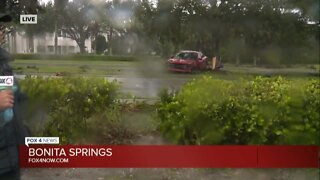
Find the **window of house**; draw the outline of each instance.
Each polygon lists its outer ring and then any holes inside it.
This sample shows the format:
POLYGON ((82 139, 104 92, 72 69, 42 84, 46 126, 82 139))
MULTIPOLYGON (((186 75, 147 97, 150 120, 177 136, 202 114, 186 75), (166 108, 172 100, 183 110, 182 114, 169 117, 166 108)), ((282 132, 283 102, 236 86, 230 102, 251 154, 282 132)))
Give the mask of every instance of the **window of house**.
POLYGON ((45 53, 45 46, 37 46, 37 52, 40 53, 45 53))
POLYGON ((58 33, 58 37, 66 37, 66 33, 63 31, 59 30, 58 33))
POLYGON ((48 52, 50 53, 54 52, 54 46, 47 46, 48 52))
POLYGON ((67 47, 69 46, 62 46, 62 54, 67 54, 67 47))
POLYGON ((57 54, 61 54, 61 46, 58 46, 57 49, 57 54))
POLYGON ((69 46, 68 49, 68 53, 75 53, 75 46, 69 46))

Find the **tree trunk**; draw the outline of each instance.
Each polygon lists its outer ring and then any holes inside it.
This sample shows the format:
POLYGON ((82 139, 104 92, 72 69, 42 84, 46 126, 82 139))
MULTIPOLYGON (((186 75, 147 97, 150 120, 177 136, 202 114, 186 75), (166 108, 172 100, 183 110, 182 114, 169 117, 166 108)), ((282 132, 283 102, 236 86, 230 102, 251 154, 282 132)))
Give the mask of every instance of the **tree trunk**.
POLYGON ((240 58, 238 54, 236 56, 236 65, 239 66, 240 64, 240 58))
POLYGON ((9 34, 6 35, 8 47, 8 52, 12 53, 11 52, 11 49, 10 36, 9 34))
POLYGON ((13 35, 12 38, 12 53, 15 53, 13 54, 17 53, 16 42, 16 30, 14 30, 12 34, 13 35))
POLYGON ((254 56, 253 59, 253 66, 257 66, 257 63, 258 57, 254 56))
POLYGON ((216 40, 215 41, 215 53, 214 51, 215 56, 219 62, 221 60, 220 53, 220 40, 218 39, 216 40))
POLYGON ((33 36, 31 33, 28 38, 28 41, 29 53, 34 53, 34 41, 33 36))
POLYGON ((98 45, 97 41, 98 33, 96 33, 94 38, 95 38, 94 44, 95 42, 94 47, 95 45, 94 51, 95 49, 95 54, 99 54, 97 52, 97 46, 98 48, 97 43, 98 45))
POLYGON ((85 52, 85 47, 83 46, 81 47, 80 48, 80 54, 85 54, 86 50, 85 52))
POLYGON ((109 49, 108 52, 109 50, 109 55, 112 55, 112 43, 113 31, 113 27, 110 27, 110 36, 108 42, 109 40, 109 49))
POLYGON ((57 21, 55 23, 54 40, 54 52, 56 56, 58 53, 58 34, 57 21))
POLYGON ((78 43, 80 50, 80 54, 85 54, 86 50, 85 52, 85 39, 81 38, 79 44, 78 43))
POLYGON ((58 6, 59 0, 54 0, 54 10, 56 18, 55 19, 54 36, 54 54, 57 55, 58 53, 58 15, 59 17, 58 12, 58 6))

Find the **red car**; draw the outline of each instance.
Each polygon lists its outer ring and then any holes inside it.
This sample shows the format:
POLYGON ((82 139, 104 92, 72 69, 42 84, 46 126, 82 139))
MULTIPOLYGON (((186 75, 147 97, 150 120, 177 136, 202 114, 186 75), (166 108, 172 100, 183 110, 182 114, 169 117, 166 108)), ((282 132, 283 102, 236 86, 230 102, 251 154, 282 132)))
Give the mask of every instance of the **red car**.
POLYGON ((195 70, 205 70, 209 68, 208 59, 207 57, 200 52, 198 51, 181 51, 174 56, 172 56, 168 61, 168 67, 169 71, 176 72, 191 72, 195 70))

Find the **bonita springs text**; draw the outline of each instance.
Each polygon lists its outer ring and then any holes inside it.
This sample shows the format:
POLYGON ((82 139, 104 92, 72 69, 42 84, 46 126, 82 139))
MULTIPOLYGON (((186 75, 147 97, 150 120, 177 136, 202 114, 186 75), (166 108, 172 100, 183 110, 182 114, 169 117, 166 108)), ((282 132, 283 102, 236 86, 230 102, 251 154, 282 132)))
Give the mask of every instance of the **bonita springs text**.
POLYGON ((65 156, 63 157, 72 156, 88 156, 95 157, 93 156, 100 157, 104 157, 102 156, 108 157, 112 156, 112 148, 72 148, 68 149, 56 147, 54 148, 28 148, 29 156, 30 157, 54 157, 59 156, 57 157, 65 156))

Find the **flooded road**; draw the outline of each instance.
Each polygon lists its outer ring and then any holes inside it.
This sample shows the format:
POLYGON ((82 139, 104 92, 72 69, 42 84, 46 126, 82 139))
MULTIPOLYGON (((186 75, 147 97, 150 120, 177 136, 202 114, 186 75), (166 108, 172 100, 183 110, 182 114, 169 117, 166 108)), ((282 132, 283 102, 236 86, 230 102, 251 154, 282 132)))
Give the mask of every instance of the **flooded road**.
MULTIPOLYGON (((116 63, 108 64, 109 63, 103 64, 97 63, 93 65, 88 63, 87 65, 92 69, 100 68, 101 69, 111 70, 117 72, 116 74, 104 75, 100 74, 96 75, 85 74, 79 75, 72 75, 75 76, 85 76, 94 77, 105 78, 110 81, 115 81, 119 83, 121 88, 121 92, 137 97, 142 98, 157 98, 159 91, 164 89, 173 90, 178 90, 181 86, 196 76, 192 74, 180 74, 170 73, 166 71, 163 61, 157 60, 145 60, 132 63, 133 62, 129 62, 130 66, 125 63, 114 64, 116 63)), ((36 72, 34 73, 29 73, 27 74, 36 77, 58 77, 53 73, 42 73, 36 72)), ((24 79, 26 76, 26 74, 17 74, 14 76, 18 79, 24 79)), ((53 64, 56 66, 70 66, 70 64, 64 64, 60 62, 60 64, 53 64)), ((75 63, 74 66, 78 66, 75 63)))
POLYGON ((169 80, 168 79, 160 78, 145 78, 133 77, 127 78, 115 77, 113 78, 108 78, 109 80, 116 81, 120 83, 121 90, 123 93, 127 93, 136 97, 143 98, 157 98, 160 91, 164 89, 169 89, 167 90, 174 91, 180 89, 181 86, 190 80, 189 78, 173 78, 169 80))
POLYGON ((173 90, 178 90, 182 85, 191 80, 204 74, 208 74, 219 79, 229 79, 236 80, 242 77, 245 78, 250 75, 256 75, 269 76, 285 74, 284 75, 300 76, 319 75, 315 70, 304 67, 298 67, 276 69, 259 67, 250 67, 245 66, 237 67, 230 65, 226 65, 223 70, 216 72, 209 71, 189 74, 187 73, 170 73, 167 71, 165 66, 166 60, 158 57, 145 57, 140 60, 126 62, 118 61, 55 61, 28 61, 22 60, 12 63, 17 68, 22 68, 23 72, 18 75, 18 70, 16 76, 19 79, 24 79, 26 74, 36 76, 47 77, 56 76, 56 73, 61 71, 49 71, 53 68, 55 70, 65 68, 64 71, 71 73, 64 77, 72 76, 81 77, 85 76, 92 77, 106 78, 110 81, 115 81, 119 82, 121 88, 121 92, 140 98, 157 98, 159 91, 164 89, 173 90), (28 67, 35 67, 44 70, 42 71, 35 70, 30 72, 28 67), (81 71, 79 70, 83 68, 87 70, 81 71))
MULTIPOLYGON (((115 76, 109 77, 111 76, 107 77, 103 77, 105 78, 109 81, 115 81, 119 83, 121 88, 121 92, 137 97, 142 98, 157 98, 159 92, 164 89, 172 90, 177 90, 184 84, 192 79, 192 76, 178 77, 172 77, 170 78, 166 77, 160 78, 162 77, 156 77, 158 78, 153 77, 147 78, 149 77, 135 77, 115 76)), ((16 75, 17 80, 18 79, 23 79, 27 76, 25 75, 16 75)), ((50 75, 37 75, 33 77, 39 76, 44 77, 53 77, 50 75)))

